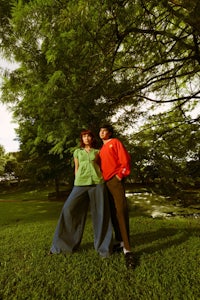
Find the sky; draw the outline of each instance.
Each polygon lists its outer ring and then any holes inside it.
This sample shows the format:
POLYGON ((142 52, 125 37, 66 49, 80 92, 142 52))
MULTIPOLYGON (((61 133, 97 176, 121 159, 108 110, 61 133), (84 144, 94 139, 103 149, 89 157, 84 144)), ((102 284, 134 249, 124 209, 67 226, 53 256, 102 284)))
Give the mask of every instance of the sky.
POLYGON ((17 128, 17 124, 15 123, 13 123, 12 113, 8 111, 7 107, 4 105, 0 103, 0 145, 2 145, 7 153, 10 152, 15 152, 19 150, 19 142, 16 140, 17 136, 15 132, 15 128, 17 128))
MULTIPOLYGON (((2 104, 0 100, 0 143, 4 148, 6 153, 11 152, 15 152, 19 150, 19 142, 16 140, 17 136, 15 132, 15 128, 17 128, 17 124, 13 122, 13 119, 12 114, 9 110, 6 105, 2 104)), ((2 73, 2 69, 14 69, 17 65, 9 63, 8 62, 0 58, 0 66, 0 70, 2 73)), ((0 96, 1 98, 1 93, 0 96)))

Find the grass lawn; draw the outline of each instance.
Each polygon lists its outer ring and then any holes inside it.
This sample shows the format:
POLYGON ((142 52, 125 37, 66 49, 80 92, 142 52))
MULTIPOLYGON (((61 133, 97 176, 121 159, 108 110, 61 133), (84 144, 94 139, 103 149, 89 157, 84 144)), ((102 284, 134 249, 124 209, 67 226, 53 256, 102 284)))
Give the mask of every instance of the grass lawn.
POLYGON ((72 255, 59 255, 47 256, 58 217, 63 203, 59 202, 48 202, 44 197, 40 200, 24 199, 13 202, 8 198, 0 203, 0 299, 5 300, 20 299, 36 300, 57 299, 89 300, 96 299, 104 300, 108 299, 157 300, 181 299, 196 300, 200 299, 200 219, 184 218, 154 219, 147 216, 139 216, 132 210, 130 214, 131 241, 137 260, 137 266, 134 271, 126 270, 123 254, 113 254, 110 258, 104 259, 100 258, 93 248, 93 234, 90 216, 89 214, 80 250, 72 255))

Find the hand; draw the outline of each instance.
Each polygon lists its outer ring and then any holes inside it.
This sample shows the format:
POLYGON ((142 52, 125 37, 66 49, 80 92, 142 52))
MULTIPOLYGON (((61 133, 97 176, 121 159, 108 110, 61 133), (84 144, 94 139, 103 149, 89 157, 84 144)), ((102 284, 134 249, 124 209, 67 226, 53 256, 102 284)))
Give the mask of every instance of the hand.
POLYGON ((123 180, 117 175, 114 176, 120 181, 123 180))

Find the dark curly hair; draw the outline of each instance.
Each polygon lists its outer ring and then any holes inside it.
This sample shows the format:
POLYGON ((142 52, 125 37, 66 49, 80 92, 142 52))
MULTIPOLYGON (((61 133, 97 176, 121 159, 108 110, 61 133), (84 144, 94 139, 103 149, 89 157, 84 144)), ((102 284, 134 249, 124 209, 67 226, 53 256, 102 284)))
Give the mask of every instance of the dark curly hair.
POLYGON ((105 129, 110 133, 110 137, 112 137, 114 133, 114 129, 113 129, 112 125, 108 124, 101 124, 100 129, 104 128, 105 129))
POLYGON ((88 135, 92 138, 91 143, 91 147, 94 148, 96 147, 97 143, 94 135, 91 130, 87 129, 83 129, 80 134, 80 147, 84 148, 85 146, 85 144, 83 142, 83 137, 82 139, 83 135, 89 134, 88 135))

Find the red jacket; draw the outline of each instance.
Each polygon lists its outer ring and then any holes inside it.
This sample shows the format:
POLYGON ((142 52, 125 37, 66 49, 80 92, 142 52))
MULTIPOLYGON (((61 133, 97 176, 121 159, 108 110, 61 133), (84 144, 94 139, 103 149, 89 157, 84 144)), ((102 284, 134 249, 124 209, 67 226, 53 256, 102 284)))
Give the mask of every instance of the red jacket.
POLYGON ((101 167, 102 172, 104 180, 106 181, 112 178, 113 176, 118 175, 121 179, 126 176, 130 175, 130 156, 127 151, 123 145, 118 139, 114 138, 111 139, 111 140, 104 144, 103 145, 100 151, 101 167))

